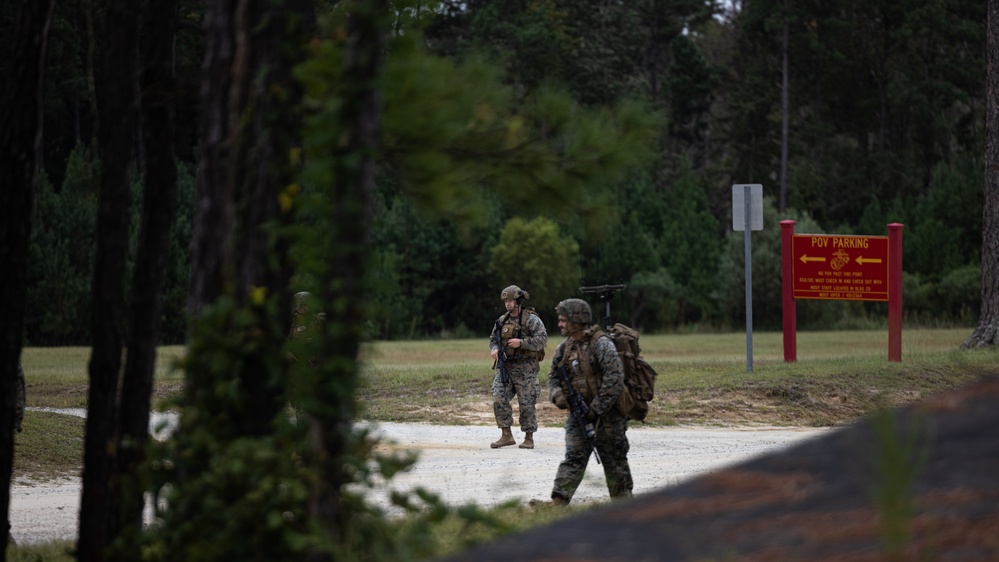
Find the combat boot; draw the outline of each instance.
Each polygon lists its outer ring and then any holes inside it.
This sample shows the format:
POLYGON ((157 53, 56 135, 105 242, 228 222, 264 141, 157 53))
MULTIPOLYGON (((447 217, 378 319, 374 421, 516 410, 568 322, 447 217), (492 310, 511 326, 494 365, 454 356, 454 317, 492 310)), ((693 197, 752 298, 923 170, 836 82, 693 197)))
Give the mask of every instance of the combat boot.
POLYGON ((526 449, 534 449, 533 432, 525 432, 525 437, 523 441, 519 446, 519 448, 526 449))
POLYGON ((552 499, 547 501, 535 499, 530 500, 528 505, 533 508, 548 507, 560 507, 568 505, 569 501, 559 496, 554 496, 552 499))
POLYGON ((502 428, 502 433, 501 438, 497 441, 490 444, 490 448, 498 448, 512 445, 516 444, 510 428, 506 427, 507 428, 502 428))

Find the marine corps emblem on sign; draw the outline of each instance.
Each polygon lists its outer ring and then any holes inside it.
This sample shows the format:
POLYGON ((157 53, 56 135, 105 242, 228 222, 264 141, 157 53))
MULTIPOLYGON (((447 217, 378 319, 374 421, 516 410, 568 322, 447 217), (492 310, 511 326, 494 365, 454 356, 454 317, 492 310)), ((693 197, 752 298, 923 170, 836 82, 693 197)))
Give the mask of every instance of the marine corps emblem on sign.
POLYGON ((834 258, 831 261, 830 266, 835 270, 839 270, 843 268, 849 261, 849 254, 842 249, 833 253, 834 258))

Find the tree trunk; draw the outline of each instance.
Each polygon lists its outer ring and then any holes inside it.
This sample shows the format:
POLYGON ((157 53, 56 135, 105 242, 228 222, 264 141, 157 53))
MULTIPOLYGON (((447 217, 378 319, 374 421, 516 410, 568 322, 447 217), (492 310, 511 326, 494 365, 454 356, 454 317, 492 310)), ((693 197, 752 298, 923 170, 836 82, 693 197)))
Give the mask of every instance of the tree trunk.
MULTIPOLYGON (((322 303, 346 303, 326 310, 327 329, 317 364, 324 371, 319 379, 330 381, 325 388, 329 394, 323 397, 324 410, 314 414, 310 427, 314 442, 323 443, 323 451, 317 451, 317 457, 325 460, 325 476, 313 496, 312 513, 328 530, 331 537, 341 537, 348 518, 339 496, 346 481, 341 460, 347 449, 346 440, 354 414, 353 398, 357 379, 356 359, 364 318, 362 281, 367 253, 375 176, 375 158, 383 97, 376 84, 384 62, 386 0, 359 1, 351 3, 347 35, 350 39, 345 49, 341 93, 341 120, 344 138, 349 139, 339 154, 334 155, 330 199, 334 237, 328 246, 335 250, 329 255, 323 285, 322 303)), ((312 556, 313 560, 326 560, 321 556, 312 556)))
POLYGON ((783 213, 786 209, 787 193, 788 189, 789 131, 790 110, 789 105, 789 20, 788 1, 784 0, 783 7, 783 20, 781 46, 782 68, 781 101, 781 113, 782 117, 781 134, 780 177, 779 196, 779 212, 783 213))
MULTIPOLYGON (((163 304, 163 288, 170 247, 169 238, 177 205, 176 165, 174 141, 174 110, 175 80, 172 68, 172 54, 177 8, 177 0, 162 0, 149 4, 142 17, 140 88, 140 103, 145 156, 143 171, 144 188, 142 221, 133 277, 129 317, 130 334, 122 388, 119 451, 116 473, 112 481, 121 485, 115 494, 117 517, 111 522, 110 539, 114 540, 125 528, 141 528, 144 493, 141 483, 129 478, 144 460, 144 452, 148 439, 152 391, 163 304)), ((141 557, 134 543, 114 555, 119 560, 137 560, 141 557)))
MULTIPOLYGON (((290 155, 299 144, 299 105, 301 89, 290 73, 294 65, 304 60, 305 31, 313 13, 311 1, 246 3, 234 0, 210 1, 206 19, 207 37, 202 94, 202 127, 191 260, 190 317, 196 321, 206 306, 225 294, 241 306, 249 304, 253 288, 266 288, 269 295, 280 295, 281 322, 286 335, 290 320, 290 298, 286 292, 290 269, 284 241, 264 229, 285 222, 291 217, 278 206, 281 190, 295 182, 296 172, 290 155)), ((247 400, 239 412, 233 413, 239 433, 246 435, 263 435, 271 431, 270 421, 282 406, 274 385, 276 380, 262 357, 246 356, 235 376, 239 378, 247 400)), ((263 342, 255 349, 264 354, 283 345, 283 339, 263 342)), ((197 377, 189 376, 185 394, 192 399, 198 388, 197 377)))
POLYGON ((84 0, 83 7, 87 32, 86 69, 87 77, 87 90, 91 116, 93 135, 90 140, 89 147, 92 153, 97 153, 99 149, 97 145, 99 141, 96 137, 100 128, 99 117, 100 113, 97 99, 95 69, 96 62, 95 58, 97 38, 97 33, 95 29, 95 8, 94 3, 98 0, 84 0))
POLYGON ((274 281, 288 277, 283 268, 268 267, 268 236, 260 229, 265 223, 278 217, 277 191, 292 179, 286 151, 298 145, 295 109, 298 86, 291 78, 291 67, 302 59, 291 61, 285 49, 289 30, 279 22, 294 21, 301 31, 305 19, 301 15, 311 3, 307 0, 295 0, 285 14, 270 13, 267 5, 242 8, 238 0, 217 0, 210 2, 206 17, 207 39, 204 67, 205 80, 202 86, 202 126, 193 235, 189 311, 192 318, 198 317, 205 306, 224 294, 233 294, 244 303, 251 285, 274 287, 274 281), (281 102, 275 99, 274 91, 285 92, 289 97, 281 102))
POLYGON ((130 214, 129 168, 135 117, 136 44, 138 4, 130 0, 108 0, 103 26, 100 71, 97 84, 98 106, 100 113, 98 138, 101 179, 98 207, 96 249, 92 290, 92 332, 93 344, 89 367, 88 412, 86 422, 82 492, 77 557, 80 562, 104 560, 110 540, 111 510, 113 503, 110 493, 117 448, 117 398, 125 330, 125 277, 130 214))
MULTIPOLYGON (((3 484, 0 494, 0 512, 3 518, 3 535, 9 532, 10 485, 13 467, 17 370, 22 348, 32 210, 37 173, 36 150, 41 131, 42 109, 41 97, 49 23, 54 1, 23 0, 18 3, 15 30, 0 30, 13 38, 7 57, 6 73, 0 77, 0 168, 3 172, 3 183, 0 189, 0 272, 0 460, 0 480, 3 484)), ((6 561, 6 535, 4 545, 0 550, 0 562, 6 561)))
POLYGON ((962 345, 962 349, 999 345, 999 0, 989 0, 987 22, 986 134, 984 203, 982 229, 981 296, 981 308, 978 326, 962 345))

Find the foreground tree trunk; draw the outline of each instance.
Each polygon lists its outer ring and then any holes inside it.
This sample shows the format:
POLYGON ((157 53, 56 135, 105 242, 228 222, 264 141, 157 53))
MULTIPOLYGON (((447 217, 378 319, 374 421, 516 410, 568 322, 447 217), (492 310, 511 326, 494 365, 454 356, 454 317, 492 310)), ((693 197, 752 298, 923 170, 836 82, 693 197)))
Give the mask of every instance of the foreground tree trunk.
POLYGON ((979 322, 977 328, 962 345, 962 349, 999 345, 999 0, 989 0, 987 21, 986 134, 984 204, 982 224, 981 307, 979 322))
POLYGON ((278 483, 293 462, 294 453, 284 454, 278 431, 289 428, 285 414, 288 361, 283 351, 291 319, 286 225, 292 216, 288 204, 297 185, 301 87, 292 77, 292 68, 305 59, 306 29, 313 7, 308 0, 245 2, 241 0, 210 0, 205 7, 206 39, 200 99, 201 120, 192 245, 187 354, 180 423, 166 454, 170 459, 156 488, 168 498, 170 509, 162 513, 164 557, 169 560, 210 559, 226 556, 242 560, 291 559, 286 535, 264 522, 272 512, 283 518, 288 512, 278 483), (245 508, 224 512, 218 508, 238 503, 245 508), (261 466, 263 456, 273 461, 273 465, 261 466))
POLYGON ((84 462, 77 558, 81 562, 105 560, 110 538, 113 500, 111 490, 117 446, 118 388, 125 334, 125 280, 131 201, 129 171, 135 116, 136 47, 138 4, 130 0, 109 0, 106 6, 101 61, 97 89, 100 124, 98 138, 101 179, 98 206, 96 247, 92 293, 92 352, 88 368, 90 380, 84 449, 84 462))
MULTIPOLYGON (((177 205, 177 172, 174 142, 174 99, 176 88, 172 67, 172 52, 176 26, 177 0, 161 0, 149 4, 142 16, 140 47, 141 68, 139 72, 141 129, 143 133, 144 154, 142 222, 136 254, 128 316, 130 331, 122 388, 118 457, 112 481, 116 486, 109 538, 113 541, 124 531, 134 533, 141 529, 145 490, 134 475, 145 458, 145 447, 148 442, 152 391, 163 304, 164 271, 169 258, 170 236, 177 205)), ((112 557, 121 561, 141 559, 137 543, 127 540, 112 557)))
MULTIPOLYGON (((363 307, 364 295, 362 286, 368 249, 375 176, 376 155, 382 107, 382 96, 377 80, 384 64, 386 17, 388 10, 387 0, 358 1, 351 3, 341 87, 340 123, 343 128, 342 138, 348 139, 331 158, 333 183, 329 197, 332 231, 322 284, 322 302, 327 304, 324 338, 317 363, 321 369, 320 380, 325 381, 322 391, 321 410, 311 413, 310 442, 322 445, 322 450, 314 451, 316 459, 325 464, 318 470, 324 477, 313 492, 311 509, 313 516, 326 527, 331 537, 342 537, 349 517, 341 503, 341 492, 347 481, 342 460, 347 452, 347 440, 354 414, 354 397, 358 376, 356 360, 364 321, 363 307)), ((315 554, 310 560, 328 560, 328 556, 315 554)))
MULTIPOLYGON (((286 289, 290 275, 285 243, 265 228, 288 221, 288 213, 279 207, 280 193, 296 180, 291 154, 300 143, 298 109, 301 88, 291 77, 292 67, 304 59, 304 32, 313 7, 309 0, 249 3, 232 0, 209 1, 206 54, 203 67, 201 140, 191 260, 191 289, 188 308, 192 319, 198 319, 205 307, 225 295, 241 306, 252 302, 255 290, 263 289, 268 299, 278 294, 285 334, 290 323, 290 299, 286 289)), ((282 405, 266 361, 248 356, 233 377, 240 379, 248 401, 235 416, 238 434, 261 435, 270 432, 270 420, 282 405)), ((191 400, 199 390, 199 381, 189 377, 185 390, 191 400)), ((282 346, 282 340, 265 344, 257 351, 282 346)))
POLYGON ((0 483, 0 510, 2 514, 0 562, 6 561, 10 493, 14 448, 15 412, 17 370, 22 348, 30 234, 34 192, 37 176, 37 146, 41 131, 41 97, 49 23, 54 2, 50 0, 20 0, 16 9, 16 30, 0 30, 13 36, 10 52, 6 53, 8 64, 6 73, 0 77, 0 169, 3 175, 0 185, 0 303, 0 483))

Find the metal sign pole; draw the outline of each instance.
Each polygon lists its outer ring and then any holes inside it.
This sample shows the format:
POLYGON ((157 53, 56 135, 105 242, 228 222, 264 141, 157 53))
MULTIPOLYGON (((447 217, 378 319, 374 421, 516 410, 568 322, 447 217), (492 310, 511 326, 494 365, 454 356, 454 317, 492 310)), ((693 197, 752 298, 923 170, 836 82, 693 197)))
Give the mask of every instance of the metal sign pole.
POLYGON ((746 307, 746 328, 747 372, 752 372, 753 368, 752 325, 752 292, 751 225, 751 190, 750 185, 744 185, 744 211, 745 215, 744 244, 745 279, 746 307))
POLYGON ((733 222, 733 231, 744 230, 745 293, 746 305, 747 371, 752 373, 752 263, 751 230, 763 230, 763 200, 761 184, 736 184, 732 186, 733 222))

